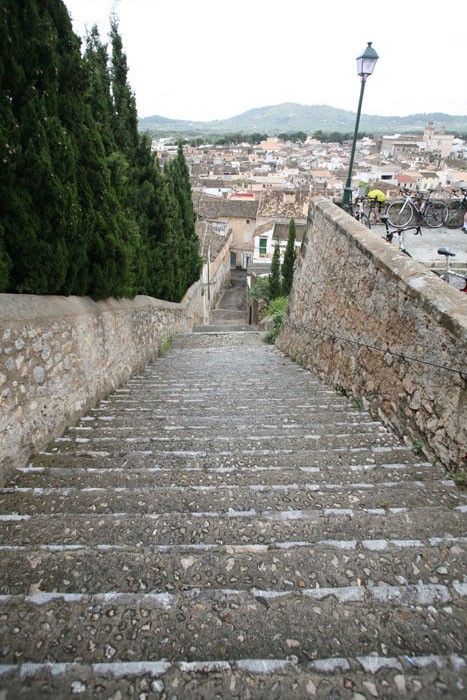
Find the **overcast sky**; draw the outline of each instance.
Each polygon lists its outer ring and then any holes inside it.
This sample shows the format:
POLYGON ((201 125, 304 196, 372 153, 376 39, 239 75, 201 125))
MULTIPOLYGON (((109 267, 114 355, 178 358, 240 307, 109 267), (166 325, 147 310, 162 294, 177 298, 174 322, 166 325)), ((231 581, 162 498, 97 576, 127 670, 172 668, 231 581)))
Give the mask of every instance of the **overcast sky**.
POLYGON ((122 38, 129 65, 129 80, 136 95, 138 115, 142 117, 158 114, 164 117, 205 121, 228 118, 253 108, 291 101, 307 105, 324 104, 356 112, 360 87, 355 60, 371 40, 380 58, 366 86, 363 107, 364 114, 401 115, 425 112, 443 112, 467 115, 467 92, 465 79, 467 6, 464 0, 424 1, 359 2, 348 0, 235 0, 98 0, 64 0, 73 20, 74 31, 81 37, 96 22, 103 40, 107 40, 109 11, 116 4, 122 38))

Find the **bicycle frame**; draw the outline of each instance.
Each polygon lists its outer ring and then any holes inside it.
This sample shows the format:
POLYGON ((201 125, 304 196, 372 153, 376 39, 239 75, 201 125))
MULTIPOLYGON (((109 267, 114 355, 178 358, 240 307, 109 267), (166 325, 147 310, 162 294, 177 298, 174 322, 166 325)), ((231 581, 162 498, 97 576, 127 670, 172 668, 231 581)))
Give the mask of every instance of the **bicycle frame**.
POLYGON ((389 228, 388 221, 388 217, 385 215, 381 217, 381 218, 384 223, 386 228, 385 240, 391 244, 395 233, 398 237, 399 243, 399 250, 403 253, 410 257, 414 257, 410 253, 405 246, 404 237, 404 233, 411 230, 414 230, 414 235, 422 235, 422 233, 420 225, 416 225, 401 227, 396 227, 392 232, 389 228))
POLYGON ((422 193, 412 193, 406 190, 400 190, 401 194, 406 197, 406 201, 404 205, 401 210, 401 212, 404 211, 407 202, 413 209, 418 218, 419 219, 423 218, 425 212, 431 196, 433 190, 429 190, 426 196, 422 193))
POLYGON ((450 263, 450 257, 456 256, 454 252, 446 248, 443 247, 438 249, 438 254, 445 256, 446 264, 445 270, 441 273, 436 273, 445 281, 461 291, 462 292, 467 293, 467 276, 453 270, 452 269, 450 263), (458 281, 455 283, 453 282, 453 278, 458 281))

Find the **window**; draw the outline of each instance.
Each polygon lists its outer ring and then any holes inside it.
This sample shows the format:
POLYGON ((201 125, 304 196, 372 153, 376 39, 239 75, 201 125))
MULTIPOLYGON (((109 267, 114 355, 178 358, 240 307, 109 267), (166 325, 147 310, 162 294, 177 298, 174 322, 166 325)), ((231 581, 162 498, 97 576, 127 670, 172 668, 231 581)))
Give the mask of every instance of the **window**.
POLYGON ((259 242, 259 251, 260 255, 266 255, 267 251, 267 239, 265 238, 261 238, 259 242))
POLYGON ((250 221, 248 218, 246 221, 246 224, 249 224, 250 222, 250 221))

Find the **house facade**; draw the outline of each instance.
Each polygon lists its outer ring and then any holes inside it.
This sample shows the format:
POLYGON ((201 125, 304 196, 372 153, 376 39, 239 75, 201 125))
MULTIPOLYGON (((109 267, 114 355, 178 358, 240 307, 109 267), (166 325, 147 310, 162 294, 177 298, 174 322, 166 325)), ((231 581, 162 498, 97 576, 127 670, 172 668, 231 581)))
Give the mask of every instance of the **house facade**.
POLYGON ((209 197, 201 193, 193 193, 193 203, 198 215, 198 219, 225 223, 232 232, 232 239, 230 247, 230 267, 247 269, 253 258, 254 242, 254 234, 256 226, 256 219, 259 202, 255 200, 229 199, 222 199, 215 197, 209 197))

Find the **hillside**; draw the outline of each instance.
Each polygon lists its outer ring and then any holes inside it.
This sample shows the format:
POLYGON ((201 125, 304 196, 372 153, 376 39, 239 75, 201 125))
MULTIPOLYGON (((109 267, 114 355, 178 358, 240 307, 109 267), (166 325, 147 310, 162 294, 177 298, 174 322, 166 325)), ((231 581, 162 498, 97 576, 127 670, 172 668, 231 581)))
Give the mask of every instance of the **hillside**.
MULTIPOLYGON (((314 105, 310 106, 292 103, 283 104, 252 109, 228 119, 202 122, 169 119, 156 115, 139 120, 139 130, 149 131, 154 134, 209 135, 239 132, 247 133, 260 132, 272 135, 284 132, 303 131, 309 135, 320 129, 325 132, 339 131, 344 132, 353 132, 356 113, 323 105, 314 105)), ((389 117, 362 114, 359 130, 374 133, 390 133, 414 131, 422 131, 429 121, 433 121, 438 128, 444 125, 448 132, 467 133, 467 116, 458 116, 439 113, 409 115, 405 117, 389 117)))

